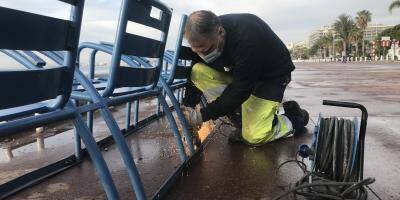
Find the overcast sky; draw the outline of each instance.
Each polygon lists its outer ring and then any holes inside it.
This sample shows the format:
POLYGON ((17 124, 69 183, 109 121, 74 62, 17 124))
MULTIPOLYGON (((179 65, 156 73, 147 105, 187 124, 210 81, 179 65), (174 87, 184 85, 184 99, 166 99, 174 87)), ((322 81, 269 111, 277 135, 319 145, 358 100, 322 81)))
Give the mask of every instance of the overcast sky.
MULTIPOLYGON (((372 19, 372 23, 396 24, 400 24, 400 10, 395 10, 391 15, 387 8, 392 0, 286 0, 235 0, 231 1, 223 0, 164 0, 163 2, 174 9, 174 14, 173 27, 178 26, 179 18, 178 16, 184 13, 189 14, 193 11, 203 9, 210 10, 219 15, 227 13, 252 13, 257 15, 266 21, 281 38, 286 43, 293 41, 298 41, 306 39, 311 31, 325 25, 331 24, 339 14, 346 13, 354 16, 357 11, 364 9, 370 10, 373 14, 372 19)), ((82 39, 89 40, 106 40, 111 41, 116 28, 116 23, 121 0, 86 0, 86 5, 84 15, 84 21, 82 29, 82 39)), ((60 17, 64 17, 68 14, 63 3, 54 3, 54 0, 0 0, 0 6, 3 6, 37 12, 52 16, 60 17)))
MULTIPOLYGON (((174 10, 174 16, 172 22, 170 38, 167 47, 173 48, 174 41, 181 14, 189 14, 193 11, 203 9, 210 10, 214 12, 218 15, 229 13, 252 13, 257 15, 266 21, 284 42, 287 43, 306 40, 310 32, 324 25, 332 24, 339 14, 345 13, 355 16, 355 12, 365 9, 372 11, 372 23, 380 23, 394 25, 400 23, 400 10, 395 10, 392 14, 388 12, 388 6, 392 0, 283 0, 177 0, 162 0, 174 10)), ((86 0, 82 30, 81 41, 107 41, 112 42, 114 37, 121 0, 86 0)), ((0 0, 0 6, 18 9, 37 13, 55 17, 67 18, 68 14, 68 7, 63 3, 52 0, 0 0)))

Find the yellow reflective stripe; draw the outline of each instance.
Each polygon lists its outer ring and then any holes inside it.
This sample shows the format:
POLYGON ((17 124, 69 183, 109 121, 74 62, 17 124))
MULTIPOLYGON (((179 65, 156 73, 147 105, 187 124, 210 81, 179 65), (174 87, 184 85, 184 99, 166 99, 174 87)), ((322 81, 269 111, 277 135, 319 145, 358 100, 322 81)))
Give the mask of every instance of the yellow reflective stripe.
POLYGON ((273 123, 274 117, 277 112, 281 103, 264 99, 251 95, 248 100, 242 104, 242 137, 248 142, 252 144, 261 144, 269 142, 287 136, 291 131, 289 127, 291 127, 291 123, 289 126, 286 125, 287 121, 283 120, 283 116, 277 114, 278 123, 274 128, 273 123))
POLYGON ((255 144, 260 143, 264 141, 268 135, 266 133, 272 132, 273 126, 273 119, 280 103, 259 98, 253 95, 251 95, 242 105, 242 137, 250 143, 255 144))
MULTIPOLYGON (((278 120, 278 124, 275 126, 274 130, 275 136, 272 141, 280 138, 285 137, 291 136, 291 134, 293 130, 292 125, 290 121, 286 116, 282 115, 277 115, 278 120)), ((266 141, 264 142, 268 142, 270 141, 266 141)))
POLYGON ((211 90, 215 88, 220 88, 221 86, 225 86, 232 82, 232 77, 224 73, 218 71, 210 67, 203 63, 196 63, 193 67, 191 71, 191 79, 197 88, 204 92, 208 90, 211 90))

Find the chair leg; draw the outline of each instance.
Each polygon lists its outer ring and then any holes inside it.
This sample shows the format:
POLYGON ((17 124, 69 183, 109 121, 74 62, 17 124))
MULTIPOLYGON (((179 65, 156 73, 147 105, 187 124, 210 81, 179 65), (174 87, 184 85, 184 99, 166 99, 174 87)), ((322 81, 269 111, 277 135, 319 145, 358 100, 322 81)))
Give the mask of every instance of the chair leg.
POLYGON ((180 103, 180 89, 177 90, 176 98, 178 103, 180 103))
POLYGON ((107 125, 116 143, 126 167, 127 167, 128 174, 133 185, 133 188, 135 192, 137 200, 138 199, 146 199, 146 196, 143 185, 141 181, 139 172, 138 171, 132 155, 123 135, 122 134, 119 128, 117 123, 114 119, 111 113, 105 105, 104 107, 100 109, 101 114, 107 125))
POLYGON ((203 109, 204 108, 207 106, 207 101, 205 97, 204 96, 203 94, 201 97, 200 105, 203 109))
POLYGON ((157 109, 156 107, 157 111, 156 111, 158 116, 162 115, 161 114, 161 104, 159 100, 157 98, 157 109))
POLYGON ((92 134, 93 132, 93 119, 94 111, 89 111, 87 114, 87 121, 88 127, 92 134))
POLYGON ((178 127, 175 120, 174 120, 173 116, 165 99, 165 98, 161 93, 158 97, 159 101, 163 108, 165 114, 169 122, 169 124, 173 132, 174 137, 177 143, 179 149, 181 161, 182 163, 186 161, 187 160, 187 156, 185 150, 182 140, 182 139, 179 132, 178 127))
POLYGON ((179 120, 182 126, 182 130, 185 137, 186 137, 186 141, 188 145, 191 155, 193 155, 195 151, 192 139, 192 134, 193 133, 189 132, 189 126, 187 121, 184 116, 179 104, 172 91, 165 81, 166 80, 160 79, 163 89, 166 93, 170 99, 177 114, 179 120))
MULTIPOLYGON (((79 131, 75 126, 74 131, 74 146, 75 156, 77 160, 81 160, 82 159, 81 148, 82 150, 81 145, 81 138, 79 134, 79 131)), ((79 106, 79 101, 74 101, 74 103, 71 102, 71 104, 75 104, 72 106, 79 106)), ((91 131, 88 132, 92 133, 91 131)))
POLYGON ((81 84, 85 89, 93 101, 101 104, 100 113, 105 121, 108 128, 111 134, 114 139, 128 172, 129 177, 138 200, 146 199, 146 194, 138 171, 132 155, 123 135, 120 130, 118 125, 107 106, 105 100, 91 83, 78 68, 75 72, 75 77, 81 84))
POLYGON ((182 88, 181 99, 181 103, 183 103, 184 96, 185 92, 185 87, 182 88))
MULTIPOLYGON (((94 139, 84 121, 79 113, 75 114, 74 124, 77 132, 84 142, 87 150, 90 156, 96 170, 98 174, 108 199, 119 199, 118 193, 113 181, 111 175, 104 159, 94 139)), ((70 102, 68 106, 73 107, 73 106, 70 102)))
POLYGON ((178 95, 176 99, 177 100, 180 105, 181 103, 181 99, 182 89, 178 89, 178 95))
POLYGON ((134 123, 134 127, 137 127, 139 118, 139 100, 135 100, 134 103, 134 114, 133 118, 134 117, 133 119, 134 123))
POLYGON ((179 91, 180 91, 179 94, 179 95, 178 101, 181 105, 183 100, 183 95, 184 91, 182 87, 179 91))
POLYGON ((131 102, 129 102, 126 104, 125 113, 125 129, 126 131, 129 130, 130 126, 131 116, 131 104, 132 106, 131 102))

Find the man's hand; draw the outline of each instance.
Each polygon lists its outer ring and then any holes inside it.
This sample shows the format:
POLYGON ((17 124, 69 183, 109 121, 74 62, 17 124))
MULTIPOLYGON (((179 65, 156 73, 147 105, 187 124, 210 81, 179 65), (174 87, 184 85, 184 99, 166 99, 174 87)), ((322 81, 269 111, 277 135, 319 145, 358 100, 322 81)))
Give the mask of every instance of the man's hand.
POLYGON ((181 108, 190 128, 192 128, 193 131, 196 132, 199 130, 203 122, 202 119, 201 113, 198 111, 192 108, 188 107, 181 107, 181 108))

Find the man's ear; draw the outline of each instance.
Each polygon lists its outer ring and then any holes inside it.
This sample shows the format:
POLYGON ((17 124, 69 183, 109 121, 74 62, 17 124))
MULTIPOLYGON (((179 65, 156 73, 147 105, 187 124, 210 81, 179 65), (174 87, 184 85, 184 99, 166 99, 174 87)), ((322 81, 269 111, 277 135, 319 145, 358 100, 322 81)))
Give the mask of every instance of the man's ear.
POLYGON ((225 32, 226 33, 224 28, 221 26, 220 25, 218 33, 223 36, 225 36, 225 32))

